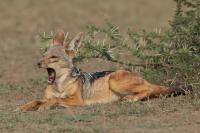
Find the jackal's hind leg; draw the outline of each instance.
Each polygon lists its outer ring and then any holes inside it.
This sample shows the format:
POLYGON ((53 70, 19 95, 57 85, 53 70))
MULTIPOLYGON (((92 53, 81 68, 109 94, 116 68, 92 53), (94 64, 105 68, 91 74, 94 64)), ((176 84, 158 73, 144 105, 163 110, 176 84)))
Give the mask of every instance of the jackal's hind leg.
POLYGON ((150 93, 147 91, 142 92, 137 94, 132 95, 128 95, 123 98, 123 100, 129 101, 132 102, 130 101, 135 102, 141 100, 149 96, 150 93))

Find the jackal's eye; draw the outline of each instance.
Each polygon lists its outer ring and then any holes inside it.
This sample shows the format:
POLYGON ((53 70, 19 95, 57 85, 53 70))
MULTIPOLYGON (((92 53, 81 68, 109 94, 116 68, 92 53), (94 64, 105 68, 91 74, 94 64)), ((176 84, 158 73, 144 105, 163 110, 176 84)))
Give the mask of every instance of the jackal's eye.
POLYGON ((58 56, 50 56, 49 59, 51 63, 54 63, 59 61, 59 60, 58 56))
POLYGON ((57 59, 59 57, 57 56, 50 56, 49 58, 53 59, 57 59))

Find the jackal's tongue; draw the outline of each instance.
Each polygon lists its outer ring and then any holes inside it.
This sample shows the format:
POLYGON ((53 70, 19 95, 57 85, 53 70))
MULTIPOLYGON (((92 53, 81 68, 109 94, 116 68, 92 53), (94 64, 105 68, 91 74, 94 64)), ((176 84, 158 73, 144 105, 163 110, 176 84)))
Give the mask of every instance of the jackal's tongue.
POLYGON ((48 83, 51 84, 53 83, 54 79, 54 77, 48 77, 48 83))
POLYGON ((47 67, 48 77, 48 84, 53 84, 54 83, 56 74, 54 69, 48 68, 47 67))

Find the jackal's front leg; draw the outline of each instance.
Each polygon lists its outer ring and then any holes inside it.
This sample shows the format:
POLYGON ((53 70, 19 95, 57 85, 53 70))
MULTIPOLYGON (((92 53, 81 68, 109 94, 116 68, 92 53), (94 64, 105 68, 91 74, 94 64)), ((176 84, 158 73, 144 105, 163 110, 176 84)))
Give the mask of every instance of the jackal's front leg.
POLYGON ((41 100, 35 100, 30 102, 29 102, 21 106, 17 107, 18 108, 14 110, 16 111, 26 111, 37 110, 41 105, 45 103, 45 101, 41 100))
POLYGON ((43 100, 34 100, 18 107, 13 111, 25 111, 38 110, 41 105, 42 107, 42 105, 47 103, 46 97, 48 96, 49 97, 54 97, 55 94, 53 92, 53 87, 55 86, 51 85, 48 85, 45 90, 45 92, 43 100))
POLYGON ((54 98, 46 100, 46 102, 39 107, 38 110, 41 111, 49 109, 53 106, 56 106, 54 105, 59 106, 65 107, 74 106, 83 105, 83 100, 78 97, 74 96, 76 97, 62 98, 54 98))

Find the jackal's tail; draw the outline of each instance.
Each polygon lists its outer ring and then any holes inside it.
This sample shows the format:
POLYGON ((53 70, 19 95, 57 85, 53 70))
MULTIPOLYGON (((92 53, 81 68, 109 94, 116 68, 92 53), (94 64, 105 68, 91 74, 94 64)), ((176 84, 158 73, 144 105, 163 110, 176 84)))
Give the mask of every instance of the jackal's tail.
POLYGON ((152 88, 155 88, 152 90, 154 90, 151 94, 152 97, 157 96, 159 96, 161 94, 167 96, 175 96, 184 95, 192 93, 193 90, 191 85, 187 84, 179 83, 172 83, 174 84, 169 84, 169 87, 155 85, 154 84, 152 88))
POLYGON ((192 85, 189 84, 176 82, 176 83, 171 84, 169 85, 168 96, 176 96, 190 94, 194 91, 193 90, 192 85))

